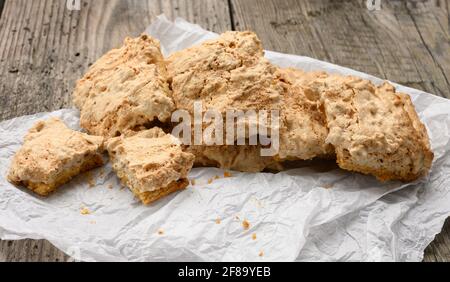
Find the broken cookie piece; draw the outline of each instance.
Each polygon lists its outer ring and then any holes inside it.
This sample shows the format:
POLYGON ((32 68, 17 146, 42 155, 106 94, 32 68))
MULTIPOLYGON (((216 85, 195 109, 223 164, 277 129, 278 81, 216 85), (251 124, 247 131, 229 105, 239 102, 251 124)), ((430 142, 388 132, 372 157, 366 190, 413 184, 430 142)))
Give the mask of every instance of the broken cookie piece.
POLYGON ((8 176, 8 180, 15 185, 23 185, 39 195, 46 196, 52 192, 58 187, 67 182, 73 177, 81 173, 103 165, 102 150, 103 152, 103 137, 91 136, 69 129, 60 119, 53 118, 48 120, 39 122, 32 127, 26 136, 23 145, 13 158, 8 176))
POLYGON ((175 108, 171 95, 165 63, 161 53, 159 41, 147 35, 142 35, 137 38, 126 38, 123 47, 112 50, 98 60, 77 84, 73 94, 74 104, 81 110, 80 125, 91 134, 108 137, 115 137, 133 130, 139 131, 154 124, 170 122, 171 115, 175 108))
POLYGON ((186 177, 194 164, 194 157, 192 154, 183 152, 179 141, 174 136, 164 133, 160 128, 153 128, 153 129, 142 131, 130 137, 123 136, 110 139, 107 143, 107 148, 114 169, 123 184, 127 186, 144 204, 149 204, 176 191, 184 189, 190 184, 186 177))
POLYGON ((373 85, 370 81, 355 77, 348 76, 330 75, 323 73, 305 73, 297 80, 307 91, 314 92, 321 97, 325 113, 326 123, 330 131, 325 141, 334 146, 339 166, 344 169, 361 173, 374 175, 381 181, 393 180, 412 181, 428 173, 431 167, 434 155, 430 148, 430 141, 425 127, 419 118, 409 96, 401 93, 397 93, 394 87, 387 82, 380 86, 373 85))
POLYGON ((328 130, 325 117, 325 113, 321 103, 321 97, 317 92, 305 90, 297 81, 302 78, 303 72, 292 69, 278 69, 278 75, 286 90, 285 93, 283 107, 281 111, 280 148, 277 159, 281 161, 292 160, 310 160, 317 157, 329 158, 334 156, 334 151, 332 146, 325 141, 328 135, 328 130))
MULTIPOLYGON (((250 146, 248 141, 246 146, 213 146, 199 146, 191 147, 196 156, 196 164, 212 166, 217 166, 221 168, 255 172, 276 166, 280 162, 295 160, 308 160, 318 157, 328 157, 335 155, 332 146, 325 143, 328 132, 325 122, 324 113, 320 103, 320 96, 304 92, 302 87, 295 83, 295 73, 288 70, 280 70, 264 58, 264 51, 261 43, 254 32, 226 32, 216 39, 175 53, 168 58, 168 72, 172 80, 173 97, 177 108, 186 110, 194 117, 194 102, 201 101, 203 106, 203 113, 212 109, 217 110, 224 116, 226 111, 233 110, 253 111, 257 112, 278 110, 281 118, 278 127, 271 118, 268 124, 261 125, 257 120, 258 126, 267 127, 269 138, 279 138, 275 134, 279 129, 280 145, 279 151, 272 157, 262 157, 258 146, 250 146)), ((250 128, 251 122, 246 119, 245 124, 246 128, 250 128)), ((210 124, 203 124, 204 128, 210 124)))
MULTIPOLYGON (((194 117, 194 102, 202 101, 202 114, 209 110, 214 110, 225 116, 228 110, 261 111, 280 110, 284 89, 276 75, 276 68, 264 56, 264 52, 260 41, 254 32, 244 31, 246 32, 226 32, 216 39, 207 41, 200 45, 174 53, 167 60, 167 69, 172 81, 173 98, 177 109, 187 110, 194 117)), ((207 128, 210 124, 203 122, 203 127, 207 128)), ((245 121, 244 125, 250 125, 251 121, 245 121)), ((271 129, 269 124, 267 129, 271 129)))

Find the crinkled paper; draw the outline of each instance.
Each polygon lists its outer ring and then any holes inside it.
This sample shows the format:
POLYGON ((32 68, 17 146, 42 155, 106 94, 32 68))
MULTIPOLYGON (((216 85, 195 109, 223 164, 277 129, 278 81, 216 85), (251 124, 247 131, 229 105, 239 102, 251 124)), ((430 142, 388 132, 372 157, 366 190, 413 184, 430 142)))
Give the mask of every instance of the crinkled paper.
MULTIPOLYGON (((79 115, 77 110, 69 109, 17 118, 0 123, 0 236, 2 240, 47 239, 57 247, 77 259, 85 261, 362 261, 420 261, 427 246, 441 230, 445 220, 450 214, 450 101, 421 91, 397 85, 399 91, 410 94, 421 118, 427 126, 436 158, 430 176, 408 185, 396 182, 380 183, 372 177, 346 172, 333 166, 324 170, 314 166, 301 168, 276 174, 232 172, 232 177, 224 178, 224 171, 211 168, 194 169, 189 176, 197 184, 148 206, 141 205, 127 189, 121 186, 109 164, 86 175, 79 176, 48 198, 40 198, 23 189, 15 187, 7 182, 6 176, 12 156, 18 150, 27 131, 36 121, 52 116, 59 117, 74 129, 78 129, 79 115), (243 221, 249 222, 249 230, 244 229, 243 221), (82 209, 87 209, 90 214, 82 215, 82 209)), ((159 39, 166 55, 217 36, 181 19, 171 22, 161 15, 147 30, 149 34, 159 39)), ((378 84, 382 81, 369 75, 306 57, 268 52, 267 57, 276 65, 296 67, 306 70, 323 70, 335 73, 360 76, 378 84)))

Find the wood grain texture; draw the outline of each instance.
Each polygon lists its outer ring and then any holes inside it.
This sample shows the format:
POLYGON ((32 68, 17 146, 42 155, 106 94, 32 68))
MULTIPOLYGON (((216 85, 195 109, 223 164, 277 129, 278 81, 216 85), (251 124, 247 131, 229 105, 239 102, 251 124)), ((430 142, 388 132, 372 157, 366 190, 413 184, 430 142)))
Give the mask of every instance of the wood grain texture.
MULTIPOLYGON (((67 11, 64 0, 0 0, 5 2, 4 10, 0 19, 0 113, 0 120, 43 111, 52 111, 71 105, 70 96, 74 83, 94 61, 106 51, 120 45, 124 36, 137 35, 149 25, 155 16, 164 12, 170 18, 180 16, 207 29, 219 32, 235 28, 239 30, 248 29, 256 31, 263 41, 267 49, 308 56, 349 67, 442 96, 450 97, 450 45, 449 33, 450 27, 449 7, 450 0, 418 0, 412 1, 382 0, 382 10, 372 12, 368 11, 363 0, 135 0, 107 0, 83 1, 81 11, 67 11)), ((66 261, 70 258, 46 241, 23 240, 19 241, 0 241, 0 261, 66 261)), ((450 261, 450 221, 446 222, 444 230, 426 250, 424 261, 450 261)))
POLYGON ((5 0, 0 0, 0 18, 3 10, 5 0))
POLYGON ((425 251, 424 260, 426 262, 450 262, 450 219, 447 220, 442 231, 428 247, 425 251))
POLYGON ((65 0, 6 0, 3 16, 0 20, 0 97, 0 120, 8 119, 17 116, 45 111, 51 111, 70 106, 71 102, 70 94, 76 79, 82 76, 90 64, 107 51, 115 47, 120 46, 126 36, 135 36, 141 33, 156 16, 164 12, 169 17, 179 16, 201 25, 205 28, 219 32, 230 29, 228 5, 226 0, 184 1, 103 0, 82 1, 81 11, 68 11, 65 0))
POLYGON ((47 241, 41 240, 21 240, 17 241, 0 241, 0 262, 64 262, 69 261, 72 259, 66 255, 51 244, 47 241))
POLYGON ((309 56, 358 70, 405 85, 421 89, 440 96, 450 97, 450 72, 449 1, 398 1, 382 1, 381 11, 369 11, 366 6, 366 1, 348 0, 337 1, 321 0, 306 0, 302 1, 290 0, 279 1, 275 0, 230 0, 233 6, 235 25, 238 30, 253 29, 259 34, 267 49, 283 52, 309 56))

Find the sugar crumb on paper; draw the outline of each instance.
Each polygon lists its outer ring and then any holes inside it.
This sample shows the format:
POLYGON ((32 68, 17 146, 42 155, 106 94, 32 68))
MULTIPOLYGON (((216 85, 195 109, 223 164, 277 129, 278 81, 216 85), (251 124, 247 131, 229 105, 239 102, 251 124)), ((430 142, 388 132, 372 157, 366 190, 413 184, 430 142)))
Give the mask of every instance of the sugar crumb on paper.
POLYGON ((91 213, 88 208, 84 207, 85 208, 82 208, 80 212, 82 216, 83 215, 87 215, 91 214, 91 213))
POLYGON ((208 184, 212 184, 215 180, 219 180, 221 177, 217 175, 215 176, 214 177, 209 179, 208 182, 208 184))
POLYGON ((250 223, 246 220, 245 219, 242 223, 242 225, 245 230, 249 230, 250 228, 250 223))

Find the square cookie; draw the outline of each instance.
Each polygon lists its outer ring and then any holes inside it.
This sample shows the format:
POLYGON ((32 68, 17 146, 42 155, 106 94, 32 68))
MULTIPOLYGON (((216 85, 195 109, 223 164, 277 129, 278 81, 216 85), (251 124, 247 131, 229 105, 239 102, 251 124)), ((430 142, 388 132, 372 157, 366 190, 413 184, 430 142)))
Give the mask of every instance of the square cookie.
POLYGON ((153 128, 153 129, 142 131, 132 136, 123 136, 110 139, 107 143, 107 148, 114 169, 121 181, 125 185, 145 204, 149 204, 167 195, 179 190, 185 189, 189 183, 187 179, 188 174, 192 167, 194 162, 194 157, 192 154, 183 152, 182 148, 178 140, 174 136, 164 133, 160 128, 153 128))
POLYGON ((409 96, 405 94, 397 92, 394 86, 387 82, 377 86, 367 80, 351 76, 329 75, 325 73, 306 73, 297 76, 298 82, 308 91, 320 95, 325 115, 326 125, 330 129, 326 141, 335 148, 337 160, 340 167, 346 170, 375 175, 380 181, 397 180, 409 182, 428 174, 433 162, 434 155, 431 149, 429 137, 425 126, 421 121, 409 96))
POLYGON ((102 156, 104 137, 90 136, 70 129, 60 120, 56 118, 36 123, 29 131, 25 138, 23 145, 13 158, 9 173, 7 178, 12 183, 16 185, 25 186, 39 195, 46 196, 68 181, 73 177, 81 173, 103 165, 103 158, 102 156))

